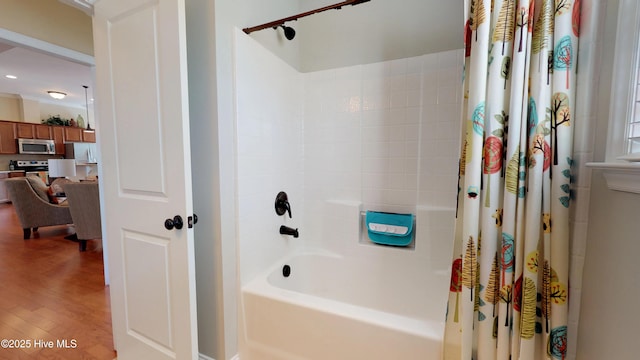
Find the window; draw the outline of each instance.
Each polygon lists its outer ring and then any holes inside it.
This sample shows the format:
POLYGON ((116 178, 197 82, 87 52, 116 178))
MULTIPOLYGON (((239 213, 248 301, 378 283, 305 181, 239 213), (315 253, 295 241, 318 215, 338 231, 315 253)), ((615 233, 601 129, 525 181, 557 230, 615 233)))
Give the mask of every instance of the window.
POLYGON ((638 71, 640 64, 640 41, 639 37, 640 31, 640 3, 636 0, 621 0, 619 4, 619 10, 616 39, 610 108, 609 130, 606 159, 607 162, 617 162, 615 160, 640 161, 640 71, 638 71))
MULTIPOLYGON (((627 156, 636 155, 640 154, 640 54, 636 52, 636 62, 635 66, 636 74, 636 83, 634 87, 634 95, 633 99, 634 103, 633 108, 633 114, 630 118, 627 133, 625 137, 627 140, 627 145, 626 149, 628 154, 627 156)), ((638 41, 640 41, 640 36, 638 36, 638 41)), ((640 46, 638 46, 638 51, 640 51, 640 46)))
POLYGON ((610 106, 608 134, 605 162, 601 163, 586 163, 590 167, 602 170, 608 187, 613 190, 636 193, 640 194, 640 27, 640 0, 619 0, 618 19, 615 48, 610 106))

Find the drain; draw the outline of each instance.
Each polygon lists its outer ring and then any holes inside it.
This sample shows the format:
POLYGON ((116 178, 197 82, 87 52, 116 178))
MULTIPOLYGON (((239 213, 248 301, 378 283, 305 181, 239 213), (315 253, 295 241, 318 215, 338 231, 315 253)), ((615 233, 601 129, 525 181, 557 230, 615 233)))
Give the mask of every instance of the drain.
POLYGON ((285 277, 289 277, 291 272, 291 269, 289 265, 284 265, 282 271, 283 276, 285 277))

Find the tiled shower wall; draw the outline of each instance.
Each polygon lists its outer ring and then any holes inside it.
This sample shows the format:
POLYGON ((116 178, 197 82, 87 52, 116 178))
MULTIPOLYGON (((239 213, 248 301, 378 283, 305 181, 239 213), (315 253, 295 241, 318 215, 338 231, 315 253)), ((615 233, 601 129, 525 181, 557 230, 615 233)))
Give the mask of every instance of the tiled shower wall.
MULTIPOLYGON (((240 276, 242 285, 292 250, 305 244, 323 246, 323 215, 327 201, 343 201, 361 203, 363 209, 417 213, 425 208, 454 209, 456 200, 460 129, 462 50, 451 51, 386 62, 301 74, 239 31, 236 35, 236 167, 240 276), (293 217, 275 215, 274 198, 280 190, 289 193, 293 217), (278 235, 278 228, 282 224, 301 229, 299 239, 278 235)), ((450 249, 454 218, 452 210, 450 222, 432 224, 444 234, 428 241, 442 242, 442 247, 432 243, 431 248, 450 249)), ((429 219, 422 219, 426 223, 434 223, 429 219)))
MULTIPOLYGON (((456 50, 416 57, 309 73, 303 75, 304 80, 305 214, 321 214, 326 200, 360 201, 364 210, 416 213, 416 207, 455 208, 460 131, 462 50, 456 50)), ((322 221, 316 216, 306 216, 305 227, 311 241, 322 243, 322 221)))
POLYGON ((303 119, 302 94, 302 83, 299 73, 242 32, 237 29, 235 46, 236 98, 236 163, 238 247, 241 285, 244 285, 256 275, 263 271, 300 244, 300 240, 279 235, 279 226, 283 224, 296 228, 302 228, 303 218, 303 160, 304 150, 302 134, 303 119), (286 191, 292 204, 292 218, 276 215, 274 207, 275 198, 279 191, 286 191))

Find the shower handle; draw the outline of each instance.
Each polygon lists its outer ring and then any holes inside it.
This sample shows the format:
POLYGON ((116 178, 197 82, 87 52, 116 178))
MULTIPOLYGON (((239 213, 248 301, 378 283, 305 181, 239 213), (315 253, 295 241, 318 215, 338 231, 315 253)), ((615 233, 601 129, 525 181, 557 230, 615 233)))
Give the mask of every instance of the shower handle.
POLYGON ((277 215, 281 216, 288 212, 290 219, 292 216, 290 203, 289 203, 287 194, 282 191, 277 194, 275 201, 275 210, 277 215))

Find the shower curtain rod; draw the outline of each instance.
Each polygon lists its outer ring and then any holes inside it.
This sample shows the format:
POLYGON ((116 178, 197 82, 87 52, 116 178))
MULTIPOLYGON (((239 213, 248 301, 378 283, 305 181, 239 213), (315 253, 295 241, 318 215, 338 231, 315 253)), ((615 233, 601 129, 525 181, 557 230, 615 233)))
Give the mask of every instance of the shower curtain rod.
POLYGON ((306 12, 284 18, 253 27, 245 28, 243 30, 246 34, 250 34, 252 32, 262 30, 268 28, 273 28, 282 25, 286 22, 290 21, 294 21, 300 18, 304 17, 329 10, 335 9, 339 9, 343 6, 352 5, 357 5, 371 0, 348 0, 336 4, 327 6, 306 12))

